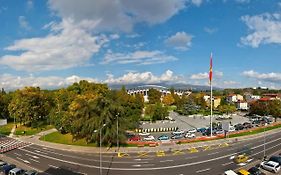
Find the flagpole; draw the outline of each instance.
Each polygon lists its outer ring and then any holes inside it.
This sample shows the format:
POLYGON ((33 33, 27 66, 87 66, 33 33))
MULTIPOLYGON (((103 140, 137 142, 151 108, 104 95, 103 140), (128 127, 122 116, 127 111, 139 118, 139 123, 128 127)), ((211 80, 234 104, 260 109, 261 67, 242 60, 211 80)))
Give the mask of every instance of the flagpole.
POLYGON ((211 51, 211 56, 210 60, 211 58, 210 63, 210 89, 211 93, 210 97, 211 105, 210 103, 211 107, 211 111, 210 122, 210 131, 211 131, 210 135, 212 138, 213 134, 212 132, 213 130, 212 125, 213 111, 213 94, 212 89, 213 91, 212 86, 212 53, 211 51))

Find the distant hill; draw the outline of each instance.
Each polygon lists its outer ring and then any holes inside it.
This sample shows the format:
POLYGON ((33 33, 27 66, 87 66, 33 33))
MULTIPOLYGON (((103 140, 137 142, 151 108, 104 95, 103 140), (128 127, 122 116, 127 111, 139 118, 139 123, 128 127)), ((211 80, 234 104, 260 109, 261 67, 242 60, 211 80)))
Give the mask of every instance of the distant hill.
MULTIPOLYGON (((174 84, 166 83, 158 83, 154 84, 153 85, 162 86, 169 88, 180 89, 186 89, 194 91, 209 91, 210 89, 210 87, 208 86, 199 85, 195 85, 179 83, 174 84)), ((152 85, 152 84, 127 84, 129 85, 124 85, 126 88, 127 89, 131 89, 136 88, 140 86, 148 85, 152 85)), ((109 84, 109 87, 112 89, 121 89, 121 88, 123 85, 109 84)), ((221 88, 213 87, 214 90, 221 90, 221 88)))

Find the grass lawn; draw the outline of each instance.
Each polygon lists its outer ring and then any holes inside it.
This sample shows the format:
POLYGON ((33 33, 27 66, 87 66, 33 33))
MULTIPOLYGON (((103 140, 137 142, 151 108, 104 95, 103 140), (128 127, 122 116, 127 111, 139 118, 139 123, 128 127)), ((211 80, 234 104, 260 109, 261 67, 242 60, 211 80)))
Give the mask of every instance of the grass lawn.
POLYGON ((8 123, 7 125, 1 126, 0 127, 0 134, 7 135, 9 135, 11 131, 12 127, 13 129, 14 124, 12 123, 8 123))
POLYGON ((40 140, 45 141, 56 143, 71 145, 84 146, 96 146, 96 144, 92 143, 87 144, 85 140, 86 139, 80 139, 76 141, 72 142, 72 135, 70 134, 62 134, 59 132, 54 132, 52 133, 51 133, 41 137, 40 140))
POLYGON ((174 111, 178 108, 174 105, 170 105, 172 106, 168 106, 168 111, 174 111))
POLYGON ((18 125, 15 132, 15 135, 23 135, 27 135, 27 136, 36 134, 42 131, 48 130, 53 128, 53 126, 51 125, 43 126, 45 127, 35 128, 27 127, 22 125, 18 125), (24 133, 25 130, 25 134, 24 133))

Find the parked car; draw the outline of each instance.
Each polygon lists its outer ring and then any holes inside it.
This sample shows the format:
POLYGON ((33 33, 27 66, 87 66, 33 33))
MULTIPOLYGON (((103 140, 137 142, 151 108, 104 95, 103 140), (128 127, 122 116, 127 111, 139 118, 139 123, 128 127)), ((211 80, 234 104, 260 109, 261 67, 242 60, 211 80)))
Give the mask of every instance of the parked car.
POLYGON ((244 128, 244 126, 243 125, 239 123, 239 124, 234 125, 235 129, 235 130, 240 131, 238 130, 243 130, 244 128))
POLYGON ((163 140, 169 140, 169 137, 166 135, 162 135, 158 137, 158 140, 162 141, 163 140))
POLYGON ((240 170, 239 170, 237 174, 240 175, 251 175, 250 172, 246 171, 248 170, 242 169, 240 170))
POLYGON ((151 133, 143 132, 138 134, 141 136, 149 136, 150 134, 151 133))
POLYGON ((203 127, 204 128, 197 128, 197 132, 198 132, 202 133, 206 131, 207 129, 203 127))
POLYGON ((217 129, 216 134, 224 134, 224 130, 218 130, 217 129))
POLYGON ((19 168, 15 168, 9 171, 9 175, 24 175, 25 171, 25 170, 19 168))
POLYGON ((141 137, 139 136, 134 136, 130 138, 129 137, 129 141, 140 141, 141 139, 141 137))
POLYGON ((195 138, 196 137, 194 133, 186 133, 185 138, 195 138))
POLYGON ((184 131, 182 130, 176 130, 178 131, 174 131, 173 130, 172 135, 180 135, 184 134, 184 131))
POLYGON ((238 164, 240 163, 244 163, 250 158, 244 154, 240 154, 242 155, 239 155, 234 158, 234 162, 238 164))
POLYGON ((3 167, 6 165, 7 165, 7 163, 3 161, 0 161, 0 171, 2 168, 3 167))
POLYGON ((281 156, 273 156, 269 158, 269 161, 273 161, 279 163, 280 166, 281 164, 281 156))
POLYGON ((237 173, 236 173, 232 170, 228 170, 224 172, 224 175, 237 175, 237 173))
POLYGON ((16 168, 16 165, 12 164, 8 164, 4 166, 1 168, 1 171, 6 175, 8 174, 11 169, 16 168))
POLYGON ((248 122, 244 122, 243 125, 244 128, 248 129, 253 127, 253 125, 252 124, 248 122))
POLYGON ((280 170, 280 164, 276 162, 272 161, 267 161, 269 162, 263 162, 261 163, 261 167, 266 170, 276 173, 278 173, 280 170))
POLYGON ((197 129, 195 128, 191 128, 193 129, 189 129, 188 132, 191 133, 196 133, 197 131, 197 129))
MULTIPOLYGON (((202 132, 202 135, 207 136, 209 136, 211 133, 211 131, 209 127, 203 134, 202 132)), ((213 136, 214 135, 216 135, 216 130, 214 128, 212 131, 213 136)))
POLYGON ((38 175, 38 172, 34 170, 30 170, 24 173, 26 174, 23 175, 38 175))
POLYGON ((180 139, 184 137, 183 135, 174 135, 170 138, 173 139, 180 139))
POLYGON ((256 167, 252 167, 247 171, 250 172, 251 175, 265 175, 265 173, 261 172, 262 171, 258 168, 256 167))
POLYGON ((142 140, 147 141, 154 141, 155 140, 154 136, 150 135, 146 137, 142 140))
POLYGON ((234 132, 235 131, 235 127, 234 126, 230 126, 228 132, 234 132))

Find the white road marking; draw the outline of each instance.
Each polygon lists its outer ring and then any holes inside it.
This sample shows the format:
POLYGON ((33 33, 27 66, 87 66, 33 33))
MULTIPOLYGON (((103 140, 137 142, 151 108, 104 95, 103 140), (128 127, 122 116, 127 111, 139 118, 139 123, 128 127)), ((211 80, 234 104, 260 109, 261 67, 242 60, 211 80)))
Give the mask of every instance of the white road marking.
POLYGON ((141 167, 141 165, 139 164, 135 164, 137 165, 131 165, 134 167, 141 167))
POLYGON ((207 154, 209 155, 214 155, 219 153, 220 152, 216 152, 212 153, 207 154))
POLYGON ((186 157, 185 159, 189 159, 198 158, 198 156, 194 156, 190 157, 186 157))
POLYGON ((47 155, 49 154, 44 152, 43 152, 39 150, 35 150, 35 152, 41 153, 47 155))
POLYGON ((26 155, 31 157, 35 159, 39 159, 39 157, 31 155, 27 153, 26 155))
POLYGON ((56 169, 59 169, 59 167, 49 164, 48 165, 48 166, 56 169))
POLYGON ((234 155, 229 158, 231 160, 232 160, 236 157, 234 155))
POLYGON ((31 160, 35 162, 40 163, 39 161, 31 158, 28 158, 31 160))
POLYGON ((226 166, 231 164, 235 162, 230 162, 222 164, 222 166, 226 166))
POLYGON ((163 163, 164 162, 173 162, 175 160, 161 160, 163 161, 159 161, 163 163))
POLYGON ((207 171, 209 171, 211 169, 209 168, 205 169, 196 171, 196 173, 201 173, 207 171))
POLYGON ((21 158, 17 157, 16 158, 22 161, 27 164, 30 164, 30 162, 21 158))
MULTIPOLYGON (((112 170, 125 171, 144 171, 159 170, 176 168, 185 167, 200 164, 213 161, 218 160, 232 156, 236 154, 237 153, 233 153, 231 154, 225 155, 223 156, 210 159, 197 162, 188 163, 184 164, 180 164, 171 166, 161 167, 142 168, 118 168, 102 167, 100 168, 105 169, 108 170, 108 169, 112 170)), ((99 166, 92 165, 79 163, 70 161, 64 160, 49 156, 45 155, 41 155, 28 150, 22 149, 21 150, 23 151, 44 157, 50 159, 62 162, 74 165, 77 165, 82 167, 95 168, 99 169, 100 167, 99 166)), ((280 146, 281 144, 281 143, 279 143, 271 147, 267 147, 266 151, 280 146)), ((281 138, 277 138, 279 139, 269 141, 267 144, 281 140, 281 138)), ((253 146, 252 150, 263 146, 264 145, 259 145, 254 147, 253 146)), ((253 156, 255 155, 263 152, 263 149, 262 151, 255 153, 257 154, 251 155, 253 156)))
POLYGON ((22 155, 18 153, 13 153, 18 156, 22 156, 22 155))

